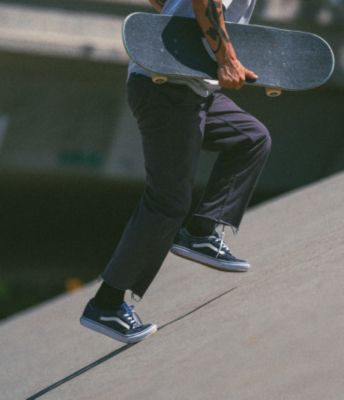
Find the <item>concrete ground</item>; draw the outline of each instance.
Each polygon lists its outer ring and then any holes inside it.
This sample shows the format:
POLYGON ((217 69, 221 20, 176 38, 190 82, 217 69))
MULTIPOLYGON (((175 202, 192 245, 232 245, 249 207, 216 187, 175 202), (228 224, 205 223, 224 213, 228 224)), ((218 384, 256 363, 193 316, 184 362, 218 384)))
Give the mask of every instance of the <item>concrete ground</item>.
POLYGON ((269 202, 250 211, 243 222, 240 234, 233 238, 229 231, 227 237, 235 255, 248 258, 254 266, 250 272, 242 274, 221 272, 169 255, 145 298, 137 307, 142 319, 157 323, 161 329, 157 334, 139 344, 127 346, 81 327, 78 320, 86 302, 99 284, 95 283, 73 294, 63 296, 4 321, 0 326, 0 375, 1 399, 8 400, 22 399, 73 400, 143 399, 156 400, 210 399, 223 400, 341 400, 344 392, 344 287, 344 173, 329 179, 269 202))

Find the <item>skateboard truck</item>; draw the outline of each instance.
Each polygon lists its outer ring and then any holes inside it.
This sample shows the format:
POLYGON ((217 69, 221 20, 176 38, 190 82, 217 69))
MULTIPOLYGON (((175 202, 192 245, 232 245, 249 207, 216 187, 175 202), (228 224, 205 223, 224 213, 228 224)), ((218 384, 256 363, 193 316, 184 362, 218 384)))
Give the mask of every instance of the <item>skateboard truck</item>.
MULTIPOLYGON (((265 88, 265 92, 268 97, 277 97, 281 95, 282 91, 280 88, 265 88)), ((153 83, 158 84, 163 84, 167 82, 168 81, 168 77, 158 74, 153 74, 151 80, 152 78, 153 83)))
MULTIPOLYGON (((277 87, 265 87, 265 92, 268 97, 277 97, 281 95, 283 90, 277 87)), ((246 78, 246 83, 251 84, 257 83, 256 82, 256 80, 253 80, 249 78, 246 78)))

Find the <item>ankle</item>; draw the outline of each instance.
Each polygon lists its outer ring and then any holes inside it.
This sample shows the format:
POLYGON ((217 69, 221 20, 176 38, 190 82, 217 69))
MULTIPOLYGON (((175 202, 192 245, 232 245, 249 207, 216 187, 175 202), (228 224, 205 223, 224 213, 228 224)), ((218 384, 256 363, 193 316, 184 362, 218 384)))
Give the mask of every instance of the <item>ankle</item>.
POLYGON ((195 216, 193 216, 186 226, 187 231, 193 236, 203 237, 205 236, 209 236, 214 232, 216 225, 215 221, 206 218, 195 216))
POLYGON ((112 287, 105 282, 103 282, 95 295, 94 300, 96 307, 105 310, 112 310, 118 308, 124 301, 125 291, 118 289, 112 287))

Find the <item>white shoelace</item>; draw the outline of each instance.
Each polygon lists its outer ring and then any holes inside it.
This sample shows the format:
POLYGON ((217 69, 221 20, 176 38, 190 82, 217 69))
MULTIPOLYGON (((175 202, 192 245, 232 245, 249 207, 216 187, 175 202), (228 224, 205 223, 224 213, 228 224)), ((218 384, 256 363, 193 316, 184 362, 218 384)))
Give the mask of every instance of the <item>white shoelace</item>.
POLYGON ((224 240, 225 236, 225 225, 222 225, 222 230, 219 238, 216 238, 215 242, 220 244, 218 250, 216 257, 218 257, 221 252, 223 251, 222 248, 226 252, 230 253, 230 251, 229 247, 225 244, 224 240))
POLYGON ((134 306, 128 306, 130 305, 126 306, 129 307, 130 311, 124 313, 123 316, 128 324, 132 327, 134 328, 139 325, 139 324, 135 316, 134 311, 134 306))

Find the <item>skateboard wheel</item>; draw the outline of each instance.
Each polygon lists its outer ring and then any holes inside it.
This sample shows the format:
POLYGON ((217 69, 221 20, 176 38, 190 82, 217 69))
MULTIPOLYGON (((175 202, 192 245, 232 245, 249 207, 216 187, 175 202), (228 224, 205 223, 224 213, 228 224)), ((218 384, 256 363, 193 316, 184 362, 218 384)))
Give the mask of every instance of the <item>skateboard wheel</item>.
POLYGON ((163 84, 167 82, 168 78, 164 76, 158 75, 153 75, 152 79, 153 83, 158 84, 163 84))
POLYGON ((266 88, 265 91, 267 96, 272 97, 277 97, 281 95, 282 94, 282 90, 278 88, 266 88))

